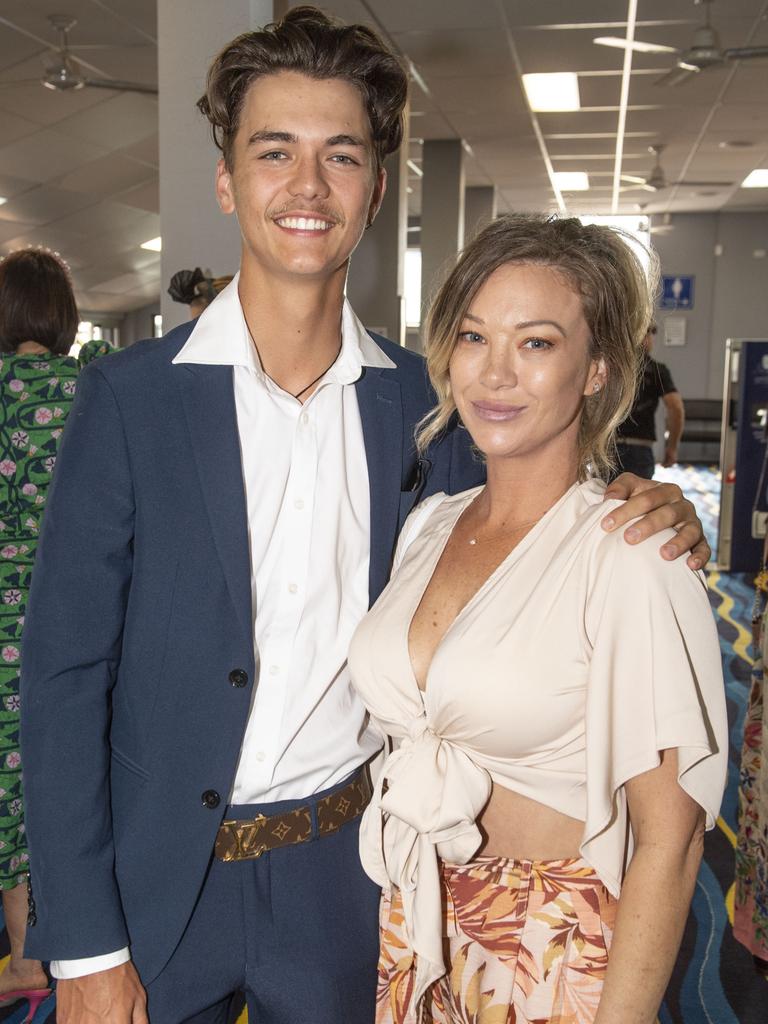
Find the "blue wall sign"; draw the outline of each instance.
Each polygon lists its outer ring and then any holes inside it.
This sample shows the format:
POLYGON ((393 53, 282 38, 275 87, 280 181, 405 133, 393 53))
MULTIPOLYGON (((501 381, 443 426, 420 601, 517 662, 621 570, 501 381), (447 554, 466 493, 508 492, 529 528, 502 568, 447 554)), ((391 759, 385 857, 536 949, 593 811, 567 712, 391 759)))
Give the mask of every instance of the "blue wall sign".
POLYGON ((694 304, 694 276, 672 275, 663 275, 662 280, 662 295, 659 305, 661 309, 692 309, 694 304))

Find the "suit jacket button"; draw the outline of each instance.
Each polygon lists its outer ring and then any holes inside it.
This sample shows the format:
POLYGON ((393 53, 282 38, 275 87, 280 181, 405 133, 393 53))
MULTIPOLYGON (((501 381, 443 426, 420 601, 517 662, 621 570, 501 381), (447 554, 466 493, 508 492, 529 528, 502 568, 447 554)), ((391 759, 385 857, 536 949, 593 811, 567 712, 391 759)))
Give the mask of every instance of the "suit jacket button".
POLYGON ((214 790, 207 790, 203 792, 201 799, 204 807, 208 809, 214 809, 218 807, 220 803, 220 795, 214 790))
POLYGON ((248 682, 248 676, 246 672, 239 668, 234 668, 229 674, 229 681, 233 687, 240 688, 247 686, 248 682))

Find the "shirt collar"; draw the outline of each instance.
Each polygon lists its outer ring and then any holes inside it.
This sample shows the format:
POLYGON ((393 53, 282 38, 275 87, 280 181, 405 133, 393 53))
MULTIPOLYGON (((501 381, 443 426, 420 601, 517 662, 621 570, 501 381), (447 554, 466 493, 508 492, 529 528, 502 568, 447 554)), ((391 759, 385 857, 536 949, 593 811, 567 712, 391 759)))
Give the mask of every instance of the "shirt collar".
MULTIPOLYGON (((261 377, 265 378, 255 347, 252 343, 238 295, 239 272, 201 314, 186 342, 173 360, 173 364, 193 364, 243 366, 252 369, 261 377)), ((342 314, 342 341, 340 354, 330 370, 327 379, 344 384, 352 383, 360 377, 363 367, 390 369, 396 366, 369 335, 345 298, 342 314)))

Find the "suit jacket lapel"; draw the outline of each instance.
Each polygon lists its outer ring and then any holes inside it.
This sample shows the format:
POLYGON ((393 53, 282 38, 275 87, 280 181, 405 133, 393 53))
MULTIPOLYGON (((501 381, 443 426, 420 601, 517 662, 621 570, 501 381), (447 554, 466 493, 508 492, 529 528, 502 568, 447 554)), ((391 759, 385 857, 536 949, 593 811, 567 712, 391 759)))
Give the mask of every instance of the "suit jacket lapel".
POLYGON ((184 364, 177 367, 179 381, 197 469, 215 543, 238 619, 248 640, 253 640, 253 623, 251 603, 251 579, 246 506, 234 396, 233 374, 230 366, 184 364))
POLYGON ((371 549, 369 571, 369 603, 373 603, 387 582, 398 526, 403 450, 402 400, 399 382, 383 376, 380 370, 366 367, 356 387, 363 431, 369 480, 371 549))

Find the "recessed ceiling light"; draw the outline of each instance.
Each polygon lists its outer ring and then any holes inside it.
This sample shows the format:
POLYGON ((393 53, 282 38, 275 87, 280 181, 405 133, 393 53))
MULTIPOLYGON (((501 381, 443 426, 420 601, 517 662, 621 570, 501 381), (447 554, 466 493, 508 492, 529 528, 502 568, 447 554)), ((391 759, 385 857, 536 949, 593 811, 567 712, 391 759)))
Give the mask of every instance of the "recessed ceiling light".
POLYGON ((0 195, 0 205, 3 205, 8 202, 7 197, 1 197, 0 195))
POLYGON ((147 250, 160 252, 162 248, 161 236, 159 236, 142 243, 141 244, 140 248, 147 250))
POLYGON ((577 75, 571 72, 563 73, 525 74, 522 77, 525 90, 531 109, 536 112, 577 110, 581 108, 577 75))
POLYGON ((553 177, 558 188, 562 191, 585 191, 590 189, 588 176, 586 172, 554 172, 553 177))
POLYGON ((768 168, 760 168, 752 171, 744 180, 741 185, 742 188, 768 188, 768 168))

